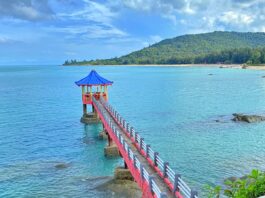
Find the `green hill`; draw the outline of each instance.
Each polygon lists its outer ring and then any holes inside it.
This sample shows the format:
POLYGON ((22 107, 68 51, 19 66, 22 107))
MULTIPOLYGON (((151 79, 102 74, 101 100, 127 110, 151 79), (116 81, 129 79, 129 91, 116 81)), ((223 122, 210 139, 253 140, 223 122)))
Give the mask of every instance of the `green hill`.
POLYGON ((256 33, 248 32, 244 33, 240 32, 225 32, 217 31, 211 33, 197 34, 180 36, 170 39, 166 39, 143 49, 118 58, 100 60, 82 61, 66 61, 64 65, 73 64, 114 65, 117 64, 179 64, 202 63, 247 63, 245 62, 254 63, 265 63, 265 33, 256 33))

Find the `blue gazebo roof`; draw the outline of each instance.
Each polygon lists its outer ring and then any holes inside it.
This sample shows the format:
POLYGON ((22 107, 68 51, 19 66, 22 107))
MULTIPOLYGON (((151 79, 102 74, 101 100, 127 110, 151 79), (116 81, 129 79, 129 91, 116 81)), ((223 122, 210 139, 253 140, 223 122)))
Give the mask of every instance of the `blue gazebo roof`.
POLYGON ((80 86, 84 86, 84 85, 88 86, 99 85, 112 85, 113 83, 113 82, 106 79, 102 77, 94 70, 92 70, 89 74, 89 75, 84 78, 80 80, 75 82, 76 85, 80 86))

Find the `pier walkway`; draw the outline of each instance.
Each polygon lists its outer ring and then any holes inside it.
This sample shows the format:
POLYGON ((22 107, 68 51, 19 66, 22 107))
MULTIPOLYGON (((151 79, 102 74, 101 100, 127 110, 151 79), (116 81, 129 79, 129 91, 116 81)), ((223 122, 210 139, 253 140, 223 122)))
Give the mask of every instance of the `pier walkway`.
POLYGON ((89 74, 89 75, 75 82, 75 84, 82 88, 83 115, 80 121, 86 124, 101 121, 103 125, 103 130, 102 135, 107 134, 109 146, 105 148, 105 154, 116 155, 121 156, 124 160, 126 170, 126 174, 130 172, 133 179, 138 185, 142 191, 142 198, 171 198, 175 197, 180 198, 198 198, 197 192, 191 189, 183 180, 180 174, 175 173, 168 163, 161 158, 158 153, 153 150, 135 130, 108 102, 108 86, 112 86, 113 82, 106 79, 101 76, 93 69, 89 74), (92 113, 87 112, 87 105, 92 105, 92 113))
POLYGON ((143 197, 168 198, 174 197, 183 198, 198 198, 197 192, 190 189, 188 185, 182 180, 181 176, 173 171, 168 162, 162 160, 158 153, 154 151, 124 118, 102 97, 97 97, 93 96, 92 101, 92 105, 95 110, 95 112, 101 121, 106 132, 110 140, 114 142, 117 146, 120 154, 123 158, 134 179, 143 192, 143 197))

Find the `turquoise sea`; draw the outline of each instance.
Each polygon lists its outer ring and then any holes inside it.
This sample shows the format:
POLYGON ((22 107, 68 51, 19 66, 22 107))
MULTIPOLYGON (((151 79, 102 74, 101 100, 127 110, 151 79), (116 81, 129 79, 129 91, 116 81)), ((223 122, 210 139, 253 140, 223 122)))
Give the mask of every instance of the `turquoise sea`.
MULTIPOLYGON (((238 112, 265 115, 265 77, 265 71, 261 71, 204 67, 102 67, 94 67, 103 77, 115 82, 109 90, 110 102, 136 129, 154 149, 159 152, 163 159, 171 164, 175 171, 181 174, 187 183, 201 191, 205 184, 221 184, 225 178, 232 176, 242 176, 254 168, 265 170, 265 123, 248 124, 231 122, 232 113, 238 112)), ((101 128, 101 124, 85 125, 78 122, 82 113, 81 90, 73 83, 88 74, 92 67, 65 67, 55 66, 0 66, 0 197, 110 197, 108 193, 98 191, 95 187, 101 182, 99 176, 111 176, 115 167, 122 163, 122 159, 109 159, 104 157, 103 149, 106 142, 99 140, 97 136, 101 128), (55 164, 66 163, 68 168, 57 170, 55 164)))

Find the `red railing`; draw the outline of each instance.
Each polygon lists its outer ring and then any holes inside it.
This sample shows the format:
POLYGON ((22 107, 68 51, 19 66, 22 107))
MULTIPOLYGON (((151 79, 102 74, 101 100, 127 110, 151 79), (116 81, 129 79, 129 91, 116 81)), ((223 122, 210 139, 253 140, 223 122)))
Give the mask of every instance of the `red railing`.
MULTIPOLYGON (((121 133, 126 135, 134 144, 138 150, 146 159, 149 163, 168 186, 174 195, 175 196, 181 198, 183 197, 188 198, 198 198, 197 192, 190 189, 188 185, 183 181, 180 175, 175 173, 169 165, 169 163, 162 160, 157 152, 155 152, 151 149, 150 145, 145 143, 144 139, 136 132, 133 127, 122 118, 119 113, 112 108, 107 102, 100 98, 100 103, 103 105, 104 109, 103 109, 99 109, 99 101, 93 97, 93 102, 94 106, 99 114, 104 125, 108 131, 112 131, 114 133, 109 133, 111 137, 117 144, 121 153, 125 160, 129 161, 129 169, 133 174, 136 170, 132 168, 130 163, 132 163, 134 167, 140 174, 141 178, 146 182, 150 189, 151 194, 153 194, 157 197, 164 197, 167 195, 161 192, 156 184, 155 184, 150 175, 148 175, 147 171, 142 170, 140 164, 139 160, 135 159, 133 153, 124 140, 121 135, 121 133), (116 123, 114 124, 106 113, 103 112, 106 110, 110 114, 112 118, 116 123), (118 131, 117 127, 114 126, 116 124, 124 130, 118 131)), ((139 179, 139 174, 134 177, 139 179)), ((142 181, 138 181, 137 183, 142 183, 142 181)))

